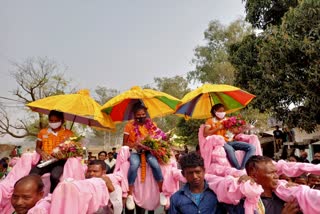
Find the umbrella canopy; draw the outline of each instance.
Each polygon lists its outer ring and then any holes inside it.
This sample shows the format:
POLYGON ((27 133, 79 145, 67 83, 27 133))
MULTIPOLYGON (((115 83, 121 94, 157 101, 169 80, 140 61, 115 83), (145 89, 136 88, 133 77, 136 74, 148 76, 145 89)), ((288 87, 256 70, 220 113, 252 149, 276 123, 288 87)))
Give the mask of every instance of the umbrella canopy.
POLYGON ((33 111, 41 113, 48 115, 51 110, 56 110, 64 113, 65 120, 71 121, 83 124, 102 129, 114 129, 115 125, 109 116, 105 114, 100 111, 101 107, 94 99, 89 96, 89 90, 80 90, 75 94, 70 94, 58 95, 52 96, 37 100, 26 105, 33 111))
POLYGON ((143 105, 148 108, 148 114, 151 118, 163 116, 174 113, 177 105, 180 103, 180 100, 170 95, 163 92, 157 91, 150 89, 143 89, 137 86, 131 87, 131 89, 120 94, 111 99, 102 106, 101 111, 107 113, 111 117, 113 121, 118 122, 122 122, 128 120, 133 119, 132 108, 135 103, 139 102, 143 105))
POLYGON ((239 88, 233 86, 221 84, 204 84, 204 85, 190 92, 183 97, 181 104, 177 107, 176 114, 182 116, 188 116, 195 119, 205 119, 211 117, 210 111, 212 106, 218 103, 222 103, 225 107, 227 113, 235 112, 240 109, 245 107, 255 96, 239 88))

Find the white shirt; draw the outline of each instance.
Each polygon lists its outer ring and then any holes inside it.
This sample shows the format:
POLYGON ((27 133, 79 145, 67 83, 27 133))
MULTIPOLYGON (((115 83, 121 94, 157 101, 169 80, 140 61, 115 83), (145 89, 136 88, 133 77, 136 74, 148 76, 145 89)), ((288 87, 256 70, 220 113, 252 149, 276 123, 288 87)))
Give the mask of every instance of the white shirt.
POLYGON ((110 169, 116 164, 116 160, 114 158, 110 161, 108 157, 105 161, 105 162, 110 168, 110 169))

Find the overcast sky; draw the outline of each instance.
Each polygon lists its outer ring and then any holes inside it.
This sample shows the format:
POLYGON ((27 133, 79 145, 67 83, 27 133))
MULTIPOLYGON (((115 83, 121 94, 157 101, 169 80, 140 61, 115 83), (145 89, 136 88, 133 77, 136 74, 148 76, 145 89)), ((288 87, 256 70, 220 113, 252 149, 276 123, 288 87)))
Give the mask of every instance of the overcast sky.
MULTIPOLYGON (((7 97, 15 99, 10 93, 16 86, 13 78, 8 74, 13 68, 10 61, 22 62, 29 57, 48 57, 67 69, 65 76, 74 80, 73 86, 79 88, 89 88, 92 92, 98 85, 123 91, 135 85, 153 84, 155 77, 172 77, 176 75, 184 75, 193 68, 191 63, 194 48, 198 45, 203 43, 203 33, 210 21, 216 19, 226 24, 244 15, 244 6, 241 0, 115 0, 30 0, 26 1, 10 0, 0 0, 0 97, 7 97)), ((6 106, 11 118, 21 117, 23 105, 8 101, 0 98, 0 103, 6 106)))
POLYGON ((9 96, 9 91, 16 86, 8 71, 13 68, 9 60, 21 62, 29 57, 40 56, 46 56, 53 59, 63 67, 67 67, 66 77, 73 78, 75 87, 93 89, 98 85, 117 89, 121 91, 128 89, 134 85, 144 85, 153 83, 153 77, 171 77, 177 75, 184 75, 192 69, 191 61, 193 56, 193 49, 203 41, 203 33, 210 21, 216 19, 226 24, 244 15, 244 6, 241 0, 131 0, 124 1, 92 0, 56 0, 52 1, 36 0, 21 1, 7 0, 0 0, 0 92, 0 96, 9 96))

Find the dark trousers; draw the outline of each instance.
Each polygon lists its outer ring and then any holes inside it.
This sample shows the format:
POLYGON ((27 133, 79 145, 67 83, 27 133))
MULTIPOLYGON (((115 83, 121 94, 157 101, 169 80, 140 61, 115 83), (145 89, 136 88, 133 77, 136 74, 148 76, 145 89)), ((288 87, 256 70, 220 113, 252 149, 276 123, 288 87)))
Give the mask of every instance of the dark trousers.
POLYGON ((58 161, 41 168, 39 168, 36 166, 32 168, 29 174, 35 174, 42 175, 46 173, 50 173, 50 183, 51 181, 50 193, 52 193, 58 184, 60 180, 61 174, 62 176, 64 166, 66 162, 66 160, 60 160, 58 161))

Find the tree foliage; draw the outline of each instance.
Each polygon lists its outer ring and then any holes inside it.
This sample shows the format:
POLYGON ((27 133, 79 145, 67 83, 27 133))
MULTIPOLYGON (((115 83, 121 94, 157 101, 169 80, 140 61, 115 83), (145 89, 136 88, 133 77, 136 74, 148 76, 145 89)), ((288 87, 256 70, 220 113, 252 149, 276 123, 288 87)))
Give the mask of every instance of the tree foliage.
MULTIPOLYGON (((16 62, 12 62, 13 70, 9 72, 15 80, 17 84, 16 88, 11 93, 21 102, 25 104, 52 95, 63 94, 69 87, 69 81, 64 76, 62 71, 56 62, 45 57, 40 57, 36 58, 29 58, 22 63, 16 62)), ((39 114, 39 118, 34 120, 19 120, 14 123, 10 120, 6 109, 2 108, 0 112, 0 135, 8 134, 16 138, 21 138, 29 136, 36 136, 40 128, 43 128, 43 120, 41 114, 39 114)))
POLYGON ((202 123, 203 125, 205 121, 203 120, 193 120, 195 119, 185 120, 184 118, 180 118, 179 122, 177 125, 177 133, 179 136, 183 136, 185 140, 185 144, 190 145, 196 145, 199 143, 198 138, 198 134, 199 128, 202 123))
POLYGON ((192 61, 195 66, 195 70, 188 72, 188 79, 196 81, 203 83, 209 82, 210 83, 218 83, 233 84, 234 78, 234 68, 229 61, 228 56, 228 47, 232 44, 236 42, 241 41, 243 37, 251 33, 252 33, 252 29, 245 21, 241 19, 237 19, 228 26, 223 25, 218 21, 214 21, 210 22, 208 28, 204 33, 205 45, 200 46, 196 47, 195 52, 195 56, 192 61))
POLYGON ((296 7, 298 4, 298 0, 243 0, 245 3, 246 16, 246 20, 250 23, 255 27, 261 29, 265 29, 269 26, 274 25, 280 25, 281 23, 282 18, 286 12, 291 8, 289 7, 296 7))
POLYGON ((305 0, 300 2, 298 6, 289 10, 284 16, 280 26, 271 26, 258 36, 252 35, 247 37, 240 43, 231 46, 230 51, 230 59, 237 70, 236 75, 238 84, 242 87, 257 95, 255 106, 262 110, 270 110, 278 120, 283 121, 292 127, 300 127, 309 132, 313 131, 316 125, 320 123, 320 111, 318 107, 320 104, 320 60, 320 37, 320 1, 312 0, 305 0))
POLYGON ((97 102, 101 104, 99 105, 102 105, 112 98, 120 93, 121 92, 116 89, 112 89, 102 86, 97 86, 95 90, 95 92, 97 96, 97 102))

